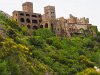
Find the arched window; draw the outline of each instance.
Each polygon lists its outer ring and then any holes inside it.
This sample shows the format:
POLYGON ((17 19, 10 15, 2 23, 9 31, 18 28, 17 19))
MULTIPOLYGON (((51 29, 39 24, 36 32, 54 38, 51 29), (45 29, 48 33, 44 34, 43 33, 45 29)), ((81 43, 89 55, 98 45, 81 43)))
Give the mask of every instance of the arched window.
POLYGON ((30 19, 28 17, 26 20, 27 23, 30 23, 30 19))
POLYGON ((20 22, 24 22, 25 21, 24 18, 20 18, 20 22))
POLYGON ((38 23, 38 21, 36 20, 32 20, 32 23, 38 23))
POLYGON ((26 16, 30 16, 30 14, 26 14, 26 16))
POLYGON ((48 28, 48 23, 46 23, 45 26, 45 28, 48 28))
POLYGON ((40 28, 43 28, 43 25, 40 25, 40 28))
POLYGON ((37 28, 37 26, 33 26, 33 29, 36 30, 37 28))
POLYGON ((30 25, 26 25, 28 26, 26 27, 30 29, 31 28, 30 25))
POLYGON ((37 17, 37 15, 32 15, 32 17, 37 17))
POLYGON ((24 16, 24 14, 22 13, 19 14, 22 16, 24 16))

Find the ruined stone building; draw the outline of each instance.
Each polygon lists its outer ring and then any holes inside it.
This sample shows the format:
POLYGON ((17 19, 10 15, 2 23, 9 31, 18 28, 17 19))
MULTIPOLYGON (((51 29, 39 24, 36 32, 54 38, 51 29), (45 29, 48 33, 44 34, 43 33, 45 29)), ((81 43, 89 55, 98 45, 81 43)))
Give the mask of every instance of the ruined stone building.
POLYGON ((63 34, 67 36, 70 36, 75 33, 80 34, 84 32, 81 30, 89 30, 90 29, 92 25, 89 23, 89 19, 84 17, 83 18, 79 18, 75 17, 74 16, 70 14, 70 17, 68 19, 64 19, 63 17, 57 19, 57 27, 56 25, 57 30, 56 31, 56 35, 62 35, 63 34))
POLYGON ((28 27, 30 29, 38 29, 40 24, 42 20, 41 14, 37 13, 34 13, 33 10, 33 3, 29 2, 26 2, 22 4, 22 6, 23 10, 21 11, 13 11, 13 18, 18 22, 19 26, 24 25, 28 27))
POLYGON ((44 7, 44 14, 42 15, 39 13, 34 13, 33 10, 33 3, 29 2, 26 2, 22 4, 22 9, 23 7, 22 11, 13 11, 13 18, 18 22, 19 26, 24 25, 25 25, 30 29, 46 28, 51 28, 52 31, 54 31, 56 23, 56 18, 55 7, 53 6, 48 6, 44 7))
POLYGON ((90 28, 91 28, 91 24, 89 23, 89 19, 84 17, 83 18, 79 18, 75 17, 74 16, 70 14, 70 17, 67 19, 63 18, 65 17, 56 18, 56 15, 55 6, 48 6, 44 7, 44 14, 42 15, 39 13, 35 13, 33 9, 33 3, 29 2, 26 2, 22 4, 22 11, 13 11, 13 18, 18 22, 19 26, 24 25, 28 27, 30 29, 46 28, 52 29, 50 30, 55 33, 55 35, 61 36, 62 35, 70 36, 75 33, 82 33, 82 30, 86 30, 90 28))

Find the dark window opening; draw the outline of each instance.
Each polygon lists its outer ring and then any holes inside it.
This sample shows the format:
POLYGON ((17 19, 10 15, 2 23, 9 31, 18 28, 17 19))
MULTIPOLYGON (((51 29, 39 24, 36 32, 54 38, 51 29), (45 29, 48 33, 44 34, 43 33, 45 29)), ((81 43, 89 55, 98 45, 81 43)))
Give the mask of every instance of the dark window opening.
POLYGON ((24 18, 20 18, 20 22, 24 22, 25 21, 24 18))
POLYGON ((38 16, 41 17, 41 15, 38 16))
POLYGON ((22 16, 24 16, 24 14, 22 13, 19 14, 22 16))
POLYGON ((17 14, 16 15, 17 17, 17 14))
POLYGON ((45 26, 45 28, 48 28, 48 23, 46 23, 45 26))
POLYGON ((53 31, 54 30, 53 23, 51 23, 51 30, 53 31))
POLYGON ((32 15, 32 17, 37 17, 37 15, 32 15))
POLYGON ((36 30, 37 30, 37 26, 33 26, 33 29, 36 30))
POLYGON ((28 25, 26 26, 30 29, 31 28, 30 25, 28 25))
POLYGON ((39 22, 42 22, 42 20, 39 20, 39 22))
POLYGON ((26 20, 27 23, 30 23, 30 19, 28 17, 26 20))
POLYGON ((28 14, 26 14, 26 16, 31 16, 28 14))
POLYGON ((38 23, 38 21, 36 20, 32 20, 32 23, 38 23))
POLYGON ((59 27, 58 30, 59 32, 59 27))
POLYGON ((43 25, 40 25, 40 28, 43 28, 43 25))

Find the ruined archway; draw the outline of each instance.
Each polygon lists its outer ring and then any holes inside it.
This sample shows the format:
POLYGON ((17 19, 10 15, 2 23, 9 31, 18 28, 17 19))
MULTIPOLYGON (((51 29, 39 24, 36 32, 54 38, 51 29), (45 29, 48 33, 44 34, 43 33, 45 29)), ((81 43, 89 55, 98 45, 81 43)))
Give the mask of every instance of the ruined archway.
POLYGON ((48 28, 48 23, 45 23, 45 28, 48 28))
POLYGON ((40 25, 40 28, 43 28, 43 25, 40 25))

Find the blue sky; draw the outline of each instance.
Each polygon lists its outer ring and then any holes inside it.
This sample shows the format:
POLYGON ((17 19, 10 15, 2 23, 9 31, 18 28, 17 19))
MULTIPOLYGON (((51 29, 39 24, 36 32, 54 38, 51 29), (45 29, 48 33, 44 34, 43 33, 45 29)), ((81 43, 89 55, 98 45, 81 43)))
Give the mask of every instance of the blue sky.
POLYGON ((78 18, 82 17, 86 17, 90 19, 90 23, 94 24, 92 25, 97 25, 100 32, 100 24, 99 26, 100 22, 99 24, 100 20, 99 22, 100 16, 100 0, 0 0, 0 10, 2 10, 6 12, 11 15, 13 14, 11 13, 15 10, 22 10, 22 3, 27 2, 25 1, 33 2, 33 6, 35 14, 36 13, 42 13, 43 15, 43 10, 45 6, 50 5, 55 6, 56 10, 56 14, 57 18, 59 17, 63 17, 62 16, 66 18, 70 17, 69 16, 69 14, 73 14, 75 16, 80 17, 78 18))

